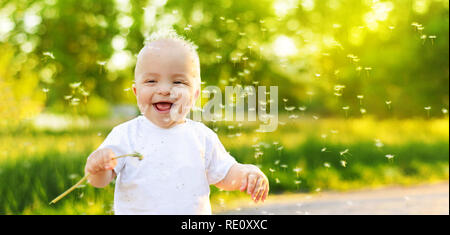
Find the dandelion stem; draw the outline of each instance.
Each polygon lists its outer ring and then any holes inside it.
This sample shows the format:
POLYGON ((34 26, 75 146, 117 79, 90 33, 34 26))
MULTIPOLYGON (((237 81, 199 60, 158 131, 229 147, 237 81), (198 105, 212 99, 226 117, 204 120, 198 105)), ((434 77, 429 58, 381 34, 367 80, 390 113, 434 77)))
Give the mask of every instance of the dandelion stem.
POLYGON ((70 188, 60 195, 50 202, 49 204, 53 204, 55 203, 71 192, 85 181, 90 175, 88 172, 83 178, 70 188))
MULTIPOLYGON (((65 196, 71 192, 85 181, 90 175, 90 173, 87 173, 85 176, 74 185, 63 193, 50 202, 49 205, 51 204, 55 204, 57 202, 65 196)), ((117 159, 119 158, 131 156, 132 157, 138 157, 140 161, 141 160, 143 159, 143 156, 139 153, 136 152, 131 154, 126 154, 115 157, 113 157, 113 159, 117 159)))

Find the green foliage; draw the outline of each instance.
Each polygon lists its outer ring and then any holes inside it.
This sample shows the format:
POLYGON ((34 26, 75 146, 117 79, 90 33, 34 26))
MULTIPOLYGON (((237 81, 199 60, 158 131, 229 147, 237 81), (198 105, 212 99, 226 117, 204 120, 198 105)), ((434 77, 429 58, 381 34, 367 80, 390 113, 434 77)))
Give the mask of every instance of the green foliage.
MULTIPOLYGON (((399 126, 398 122, 376 122, 378 130, 371 132, 372 136, 361 137, 360 129, 342 128, 348 120, 324 120, 317 125, 298 122, 289 124, 290 132, 285 130, 267 135, 261 135, 249 129, 241 134, 248 141, 241 141, 235 137, 229 137, 232 132, 219 131, 219 136, 227 150, 241 163, 257 164, 269 178, 271 194, 286 192, 312 192, 330 190, 344 190, 384 185, 406 185, 448 179, 448 157, 449 153, 448 136, 448 119, 436 121, 411 121, 414 125, 399 126), (328 136, 325 142, 319 135, 330 128, 340 129, 336 137, 328 136), (372 137, 381 138, 384 146, 377 146, 372 137), (394 154, 394 159, 387 159, 386 154, 394 154), (264 153, 255 159, 255 151, 264 153), (423 133, 428 141, 420 141, 423 133), (388 134, 383 134, 385 129, 393 131, 388 134), (343 166, 340 160, 345 160, 347 164, 343 166), (292 138, 291 133, 296 133, 296 138, 292 138), (440 130, 433 130, 437 126, 440 130)), ((49 202, 80 179, 82 175, 87 156, 101 143, 112 126, 96 123, 93 128, 55 132, 32 130, 24 130, 16 134, 1 133, 0 138, 0 194, 0 214, 112 214, 112 207, 114 183, 103 189, 98 189, 88 185, 76 190, 54 205, 48 206, 49 202)), ((213 202, 226 198, 243 197, 245 193, 235 192, 222 192, 211 186, 211 196, 213 202)), ((217 125, 221 131, 223 126, 217 125)))
MULTIPOLYGON (((436 0, 419 1, 415 0, 380 1, 355 0, 287 1, 272 0, 226 1, 209 0, 195 1, 115 1, 111 0, 93 1, 88 0, 55 1, 51 0, 17 1, 6 0, 0 3, 0 16, 5 25, 0 41, 14 48, 12 60, 27 64, 29 80, 24 81, 14 80, 18 84, 39 82, 40 87, 49 89, 47 106, 57 106, 64 97, 71 94, 70 83, 81 82, 87 92, 97 95, 112 104, 127 102, 135 102, 124 89, 130 88, 135 60, 134 56, 141 48, 146 37, 159 28, 171 27, 198 45, 201 62, 202 79, 208 85, 251 85, 258 81, 260 85, 279 85, 280 100, 287 97, 290 105, 306 105, 309 112, 325 115, 342 116, 342 106, 350 106, 349 116, 361 117, 360 108, 378 117, 400 117, 425 116, 424 107, 432 106, 431 116, 439 116, 441 108, 448 108, 449 67, 448 40, 448 1, 436 0), (344 89, 336 93, 335 85, 345 85, 344 89), (364 95, 363 101, 357 99, 356 95, 364 95), (391 101, 392 105, 388 108, 385 101, 391 101)), ((12 74, 25 73, 21 67, 12 66, 12 74)))
POLYGON ((9 44, 0 45, 0 68, 0 123, 0 128, 11 129, 19 125, 20 121, 40 113, 44 105, 45 96, 44 92, 39 89, 39 81, 36 74, 33 71, 33 67, 37 66, 37 58, 32 56, 28 58, 20 58, 14 57, 14 50, 9 44), (15 69, 20 70, 20 72, 13 70, 15 69))

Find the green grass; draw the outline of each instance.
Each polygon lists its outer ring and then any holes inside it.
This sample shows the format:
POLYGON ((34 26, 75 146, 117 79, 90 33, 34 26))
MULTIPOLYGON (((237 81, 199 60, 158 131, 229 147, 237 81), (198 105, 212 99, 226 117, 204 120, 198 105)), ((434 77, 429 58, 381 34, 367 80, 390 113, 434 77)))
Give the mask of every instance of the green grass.
MULTIPOLYGON (((259 165, 269 178, 271 193, 302 192, 314 192, 318 190, 344 190, 387 185, 407 185, 448 179, 449 165, 448 119, 438 120, 390 120, 381 122, 374 120, 323 120, 314 122, 305 120, 294 122, 289 122, 273 133, 255 133, 251 127, 244 125, 241 130, 228 128, 225 124, 218 124, 220 137, 225 147, 239 162, 259 165), (382 141, 383 145, 376 146, 376 140, 382 141), (346 167, 342 166, 340 160, 346 160, 346 167), (393 159, 386 158, 386 154, 394 155, 393 159), (255 152, 261 152, 261 156, 255 158, 255 152), (296 168, 302 170, 297 173, 296 168)), ((112 184, 103 189, 98 189, 88 185, 73 192, 54 205, 47 205, 50 201, 79 180, 82 176, 86 158, 103 140, 111 127, 101 129, 75 130, 56 132, 28 130, 12 134, 2 133, 0 139, 0 214, 112 214, 112 208, 114 185, 112 184)), ((232 200, 248 196, 240 192, 223 192, 212 186, 211 196, 213 208, 224 207, 232 200)))

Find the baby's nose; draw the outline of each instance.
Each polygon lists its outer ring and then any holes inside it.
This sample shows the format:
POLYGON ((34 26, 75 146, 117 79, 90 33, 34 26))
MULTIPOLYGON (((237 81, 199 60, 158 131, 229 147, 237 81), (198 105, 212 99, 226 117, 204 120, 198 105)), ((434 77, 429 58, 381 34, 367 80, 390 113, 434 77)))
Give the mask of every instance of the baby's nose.
POLYGON ((158 89, 158 91, 157 89, 158 94, 163 95, 170 95, 171 87, 167 85, 161 85, 158 89))

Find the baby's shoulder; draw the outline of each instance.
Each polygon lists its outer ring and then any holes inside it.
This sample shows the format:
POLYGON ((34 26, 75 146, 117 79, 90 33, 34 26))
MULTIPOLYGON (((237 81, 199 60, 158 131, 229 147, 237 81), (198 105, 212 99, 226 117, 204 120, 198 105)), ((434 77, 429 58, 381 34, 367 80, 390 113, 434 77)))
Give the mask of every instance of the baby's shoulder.
POLYGON ((121 132, 121 133, 125 132, 129 132, 129 131, 134 129, 137 128, 138 123, 139 119, 139 117, 137 117, 132 119, 121 123, 113 127, 112 131, 110 132, 121 132))
POLYGON ((188 119, 188 122, 189 120, 191 126, 200 134, 205 135, 206 137, 215 135, 216 133, 206 125, 204 123, 197 121, 193 121, 195 120, 188 119))

